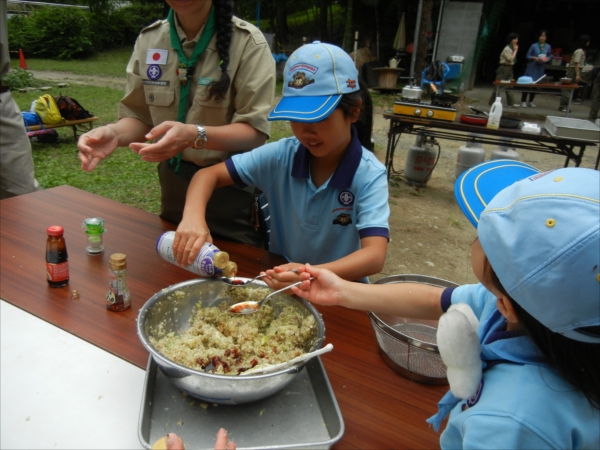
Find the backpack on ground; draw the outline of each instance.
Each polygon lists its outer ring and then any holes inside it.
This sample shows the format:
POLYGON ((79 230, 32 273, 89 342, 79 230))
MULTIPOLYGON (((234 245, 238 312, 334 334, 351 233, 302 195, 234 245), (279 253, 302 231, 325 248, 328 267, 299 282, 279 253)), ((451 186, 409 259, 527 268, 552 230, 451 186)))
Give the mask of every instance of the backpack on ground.
POLYGON ((80 120, 89 118, 94 117, 89 111, 82 107, 78 101, 74 99, 67 96, 59 95, 55 99, 61 115, 67 120, 80 120))
POLYGON ((61 115, 60 111, 53 97, 48 94, 46 94, 40 97, 39 97, 35 106, 35 112, 41 117, 42 123, 50 125, 54 124, 58 124, 65 121, 61 115))
POLYGON ((29 111, 26 111, 21 113, 26 127, 29 132, 29 126, 33 126, 38 125, 44 128, 41 119, 37 113, 29 111))
POLYGON ((41 143, 54 143, 58 141, 59 136, 56 130, 52 129, 46 129, 43 124, 38 114, 34 112, 26 111, 28 112, 21 112, 27 132, 28 137, 36 140, 41 143), (40 130, 31 131, 29 127, 32 126, 36 126, 40 126, 40 130))

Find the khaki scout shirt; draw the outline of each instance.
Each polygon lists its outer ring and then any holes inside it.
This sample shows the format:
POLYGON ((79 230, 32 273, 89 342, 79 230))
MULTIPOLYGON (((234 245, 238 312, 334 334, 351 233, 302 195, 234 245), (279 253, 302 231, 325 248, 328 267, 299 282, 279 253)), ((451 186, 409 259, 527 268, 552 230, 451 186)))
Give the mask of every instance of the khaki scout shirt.
POLYGON ((514 65, 514 60, 511 60, 513 52, 513 50, 511 47, 507 45, 503 50, 500 55, 500 64, 503 65, 514 65))
MULTIPOLYGON (((216 32, 204 52, 198 59, 190 86, 186 123, 208 126, 219 126, 241 122, 246 123, 269 136, 270 124, 267 120, 267 116, 274 103, 275 81, 275 62, 265 37, 259 29, 237 17, 233 17, 232 37, 230 46, 228 71, 231 81, 229 91, 221 102, 208 98, 210 84, 220 78, 221 73, 219 65, 221 59, 217 51, 216 32)), ((167 20, 160 20, 144 29, 138 37, 133 53, 127 67, 127 83, 124 97, 119 104, 119 118, 130 117, 136 118, 151 126, 155 126, 165 121, 177 119, 180 94, 180 85, 177 75, 179 63, 178 55, 170 43, 170 27, 167 20)), ((210 139, 206 149, 185 148, 182 158, 201 166, 206 166, 221 162, 231 156, 230 152, 210 150, 210 139)), ((175 18, 178 34, 187 58, 191 56, 203 30, 192 41, 188 41, 175 18)))
POLYGON ((576 64, 578 65, 581 70, 584 67, 585 63, 585 53, 583 49, 579 48, 573 53, 570 64, 574 66, 576 64))

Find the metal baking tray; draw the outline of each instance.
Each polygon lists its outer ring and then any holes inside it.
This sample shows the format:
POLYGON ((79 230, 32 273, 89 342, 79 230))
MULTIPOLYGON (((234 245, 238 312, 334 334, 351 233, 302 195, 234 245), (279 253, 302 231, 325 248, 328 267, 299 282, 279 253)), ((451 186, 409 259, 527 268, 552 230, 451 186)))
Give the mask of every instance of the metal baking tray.
POLYGON ((138 434, 141 444, 149 450, 154 442, 172 431, 181 437, 186 448, 203 449, 214 449, 217 431, 222 427, 226 429, 231 440, 235 441, 238 449, 329 448, 342 437, 345 429, 342 415, 322 363, 319 357, 312 358, 290 384, 279 392, 265 399, 243 405, 223 405, 209 404, 186 394, 170 383, 151 357, 148 363, 140 413, 138 434))
POLYGON ((587 120, 562 117, 552 116, 547 116, 544 126, 548 133, 555 138, 562 138, 590 142, 596 142, 600 141, 600 128, 593 123, 587 120))

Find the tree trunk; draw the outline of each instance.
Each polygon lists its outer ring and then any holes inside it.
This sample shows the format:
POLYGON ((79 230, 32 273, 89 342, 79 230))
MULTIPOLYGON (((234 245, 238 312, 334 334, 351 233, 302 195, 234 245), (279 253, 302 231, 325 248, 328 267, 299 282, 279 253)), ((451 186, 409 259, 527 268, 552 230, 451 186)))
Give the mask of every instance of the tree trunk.
POLYGON ((331 3, 331 0, 320 0, 319 3, 320 14, 319 15, 319 22, 318 26, 319 32, 319 37, 322 42, 329 42, 328 23, 328 9, 331 3))
POLYGON ((353 0, 348 0, 347 4, 346 19, 344 35, 343 42, 343 48, 350 54, 353 50, 353 23, 352 18, 353 4, 353 0))
POLYGON ((427 63, 426 59, 428 47, 427 36, 427 28, 428 18, 431 16, 433 8, 433 0, 423 0, 418 40, 417 48, 412 50, 417 52, 416 56, 414 74, 416 80, 420 84, 422 71, 426 69, 427 63))
POLYGON ((287 0, 277 0, 276 5, 276 23, 277 27, 276 29, 276 33, 281 42, 283 42, 283 38, 289 34, 289 29, 287 23, 287 9, 286 4, 287 0))

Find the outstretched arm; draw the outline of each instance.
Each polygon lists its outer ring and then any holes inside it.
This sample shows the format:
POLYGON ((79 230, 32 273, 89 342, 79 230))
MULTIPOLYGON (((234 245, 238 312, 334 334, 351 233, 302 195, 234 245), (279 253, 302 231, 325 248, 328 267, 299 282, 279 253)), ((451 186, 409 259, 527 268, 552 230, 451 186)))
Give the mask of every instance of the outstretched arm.
POLYGON ((207 240, 212 241, 205 218, 206 208, 213 191, 217 188, 234 184, 224 162, 200 170, 193 177, 187 191, 183 217, 177 229, 173 244, 173 252, 178 264, 184 266, 193 263, 203 245, 207 240))
POLYGON ((439 319, 443 312, 441 308, 441 295, 444 288, 421 284, 405 283, 373 285, 351 282, 342 279, 328 270, 306 265, 299 268, 300 276, 304 281, 300 286, 291 288, 293 293, 310 301, 315 304, 340 306, 352 309, 373 311, 377 313, 424 319, 435 320, 439 319), (310 276, 314 277, 314 281, 307 281, 310 276))

